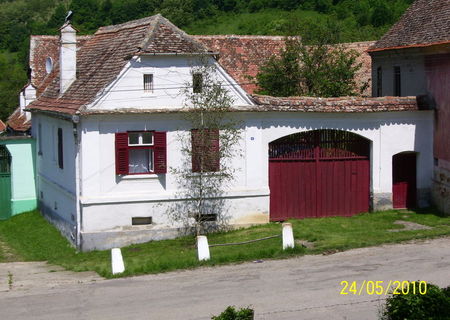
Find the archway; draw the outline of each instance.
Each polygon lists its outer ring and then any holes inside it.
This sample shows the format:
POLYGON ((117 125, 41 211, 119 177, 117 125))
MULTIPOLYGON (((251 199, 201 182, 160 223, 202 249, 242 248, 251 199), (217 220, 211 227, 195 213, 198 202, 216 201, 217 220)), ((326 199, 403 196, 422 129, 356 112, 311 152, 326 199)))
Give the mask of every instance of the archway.
POLYGON ((270 219, 275 222, 293 218, 322 217, 329 216, 349 216, 359 213, 369 211, 370 191, 370 141, 356 134, 344 131, 324 129, 298 133, 283 137, 274 141, 269 144, 269 176, 270 198, 270 219))
POLYGON ((11 156, 8 150, 4 145, 0 145, 0 220, 4 220, 9 218, 11 214, 11 156))

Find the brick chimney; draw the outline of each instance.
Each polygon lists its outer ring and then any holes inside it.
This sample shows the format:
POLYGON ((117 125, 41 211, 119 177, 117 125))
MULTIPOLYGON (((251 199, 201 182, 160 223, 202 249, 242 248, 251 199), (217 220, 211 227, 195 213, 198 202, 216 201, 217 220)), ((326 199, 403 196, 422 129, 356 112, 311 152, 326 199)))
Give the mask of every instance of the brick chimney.
POLYGON ((74 82, 76 78, 76 29, 71 26, 70 22, 66 22, 60 29, 61 33, 60 40, 60 60, 59 58, 60 66, 60 93, 63 94, 70 86, 74 82))

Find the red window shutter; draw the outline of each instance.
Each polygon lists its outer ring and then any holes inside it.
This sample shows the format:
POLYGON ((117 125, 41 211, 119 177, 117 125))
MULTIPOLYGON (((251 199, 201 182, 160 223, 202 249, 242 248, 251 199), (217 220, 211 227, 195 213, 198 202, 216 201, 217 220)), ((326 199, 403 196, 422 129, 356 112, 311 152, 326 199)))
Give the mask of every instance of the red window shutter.
POLYGON ((191 131, 191 150, 192 156, 191 154, 192 160, 192 172, 200 172, 201 152, 200 138, 200 134, 199 130, 195 129, 194 129, 192 130, 191 131))
POLYGON ((160 174, 165 173, 167 173, 167 143, 166 132, 159 132, 155 131, 154 134, 154 173, 160 174))
POLYGON ((210 130, 210 139, 211 147, 210 145, 211 155, 211 164, 210 171, 220 171, 220 158, 219 137, 219 130, 210 130))
POLYGON ((195 129, 191 131, 192 151, 192 172, 199 172, 203 169, 203 172, 214 172, 220 170, 220 161, 219 138, 219 130, 215 129, 204 129, 203 134, 199 129, 195 129))
POLYGON ((119 175, 123 175, 128 174, 128 165, 129 161, 128 150, 128 133, 124 132, 126 133, 116 133, 115 136, 115 140, 116 162, 116 174, 119 175))

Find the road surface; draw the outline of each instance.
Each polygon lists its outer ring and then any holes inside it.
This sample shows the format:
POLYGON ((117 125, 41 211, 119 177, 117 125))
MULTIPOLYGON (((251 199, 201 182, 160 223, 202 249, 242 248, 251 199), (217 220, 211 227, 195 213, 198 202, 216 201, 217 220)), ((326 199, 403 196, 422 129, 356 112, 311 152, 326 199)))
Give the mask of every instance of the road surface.
MULTIPOLYGON (((423 280, 443 286, 450 286, 450 237, 438 239, 369 248, 357 249, 330 255, 305 256, 291 259, 234 265, 128 278, 105 280, 88 275, 75 277, 76 281, 52 281, 53 277, 57 278, 58 272, 49 272, 42 280, 28 281, 14 278, 12 289, 0 292, 0 319, 68 319, 158 319, 206 320, 219 313, 231 304, 239 307, 250 306, 255 309, 255 319, 279 320, 283 319, 343 319, 352 320, 377 319, 379 310, 383 302, 383 297, 365 294, 357 295, 341 295, 341 281, 356 281, 359 286, 364 281, 385 281, 385 286, 389 280, 423 280), (23 285, 15 287, 20 281, 23 285)), ((9 264, 0 264, 0 273, 4 282, 7 278, 4 274, 9 264)))

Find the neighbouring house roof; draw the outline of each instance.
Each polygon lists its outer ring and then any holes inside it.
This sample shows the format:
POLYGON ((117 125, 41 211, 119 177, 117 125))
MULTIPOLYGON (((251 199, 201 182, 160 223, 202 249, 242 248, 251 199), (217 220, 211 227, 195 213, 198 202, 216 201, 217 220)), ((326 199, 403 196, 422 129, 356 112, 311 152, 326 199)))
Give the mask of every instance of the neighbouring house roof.
POLYGON ((20 107, 19 107, 15 109, 15 111, 8 117, 7 122, 7 126, 14 130, 15 131, 23 132, 28 131, 31 127, 31 121, 27 119, 25 113, 21 111, 20 107))
POLYGON ((403 15, 400 19, 369 51, 370 52, 411 47, 423 47, 433 45, 450 43, 450 0, 416 0, 403 15))
MULTIPOLYGON (((257 85, 252 80, 258 73, 262 65, 273 55, 278 55, 284 47, 284 37, 278 36, 251 36, 229 35, 206 35, 192 37, 206 45, 210 50, 219 52, 219 56, 218 60, 220 64, 241 86, 246 92, 251 94, 255 92, 257 85)), ((360 55, 356 61, 363 65, 356 75, 356 81, 358 88, 362 87, 366 83, 368 84, 361 95, 370 96, 371 66, 371 59, 367 52, 368 48, 374 44, 374 41, 363 42, 347 43, 341 44, 345 49, 357 51, 360 55)))
POLYGON ((94 100, 97 94, 116 78, 132 56, 144 54, 188 54, 207 53, 208 49, 202 44, 189 36, 159 14, 153 16, 117 25, 99 28, 93 36, 87 39, 77 53, 77 78, 63 95, 59 94, 59 64, 55 65, 53 71, 44 81, 42 85, 45 89, 38 99, 27 107, 32 110, 43 110, 67 114, 74 114, 80 109, 94 100))
POLYGON ((1 119, 0 122, 0 133, 6 130, 6 125, 1 119))

